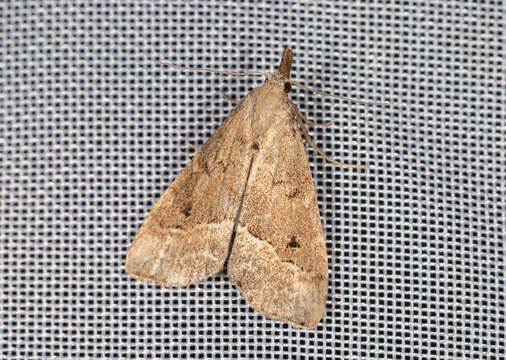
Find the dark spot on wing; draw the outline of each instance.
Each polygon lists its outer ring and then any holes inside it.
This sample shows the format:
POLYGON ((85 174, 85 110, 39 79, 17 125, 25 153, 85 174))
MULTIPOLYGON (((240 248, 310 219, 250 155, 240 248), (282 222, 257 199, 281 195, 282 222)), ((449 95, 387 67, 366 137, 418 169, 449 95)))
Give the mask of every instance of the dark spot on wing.
POLYGON ((299 248, 300 246, 296 239, 297 238, 296 235, 293 235, 290 240, 291 241, 287 244, 287 248, 299 248))
POLYGON ((254 150, 259 150, 259 146, 258 142, 255 141, 252 145, 251 148, 254 150))
POLYGON ((222 167, 222 172, 225 172, 227 170, 228 166, 228 163, 227 165, 221 160, 219 160, 218 163, 219 166, 222 167))
POLYGON ((290 192, 287 196, 287 198, 291 200, 292 199, 296 197, 300 192, 300 190, 298 189, 294 189, 294 190, 290 192))
POLYGON ((282 185, 284 182, 283 180, 279 180, 273 179, 272 184, 274 186, 282 185))
POLYGON ((189 217, 191 213, 192 207, 192 203, 190 202, 188 202, 184 207, 181 212, 182 212, 185 217, 189 217))
POLYGON ((203 170, 206 175, 210 175, 210 173, 207 163, 204 161, 200 164, 203 170))

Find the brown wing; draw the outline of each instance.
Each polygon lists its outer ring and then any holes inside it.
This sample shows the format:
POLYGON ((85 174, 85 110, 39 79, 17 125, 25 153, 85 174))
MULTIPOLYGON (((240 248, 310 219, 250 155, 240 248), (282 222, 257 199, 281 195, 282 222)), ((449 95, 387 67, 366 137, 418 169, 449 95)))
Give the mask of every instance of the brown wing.
POLYGON ((246 182, 250 161, 243 149, 250 141, 250 134, 244 126, 245 121, 251 116, 254 92, 244 99, 204 145, 156 203, 133 241, 126 260, 126 271, 132 276, 141 280, 172 286, 183 286, 197 282, 219 271, 222 267, 228 253, 234 224, 246 182))
POLYGON ((303 143, 295 121, 295 115, 286 103, 286 101, 275 104, 277 109, 274 117, 270 121, 271 125, 258 139, 258 152, 254 157, 246 189, 237 229, 228 265, 228 272, 230 277, 253 307, 266 315, 286 321, 296 327, 312 328, 318 323, 324 310, 328 285, 328 267, 326 250, 313 182, 303 143))

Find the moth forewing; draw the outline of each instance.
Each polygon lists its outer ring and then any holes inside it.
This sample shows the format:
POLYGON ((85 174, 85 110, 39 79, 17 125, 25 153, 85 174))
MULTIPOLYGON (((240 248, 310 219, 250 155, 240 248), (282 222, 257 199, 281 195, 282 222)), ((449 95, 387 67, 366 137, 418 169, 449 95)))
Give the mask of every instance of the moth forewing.
POLYGON ((273 92, 269 87, 263 86, 256 98, 255 110, 272 107, 275 111, 255 115, 255 121, 270 124, 267 128, 252 123, 252 128, 262 129, 263 133, 257 133, 252 147, 254 161, 250 172, 228 266, 228 274, 254 308, 267 315, 287 322, 296 327, 312 328, 319 322, 325 306, 328 284, 328 267, 326 250, 313 182, 303 143, 286 94, 273 92))
POLYGON ((250 160, 243 156, 241 141, 248 141, 249 133, 243 125, 253 109, 249 100, 239 105, 217 130, 155 204, 133 241, 126 260, 126 271, 132 276, 141 280, 169 286, 182 286, 198 282, 218 272, 222 267, 227 257, 234 224, 241 200, 250 160))

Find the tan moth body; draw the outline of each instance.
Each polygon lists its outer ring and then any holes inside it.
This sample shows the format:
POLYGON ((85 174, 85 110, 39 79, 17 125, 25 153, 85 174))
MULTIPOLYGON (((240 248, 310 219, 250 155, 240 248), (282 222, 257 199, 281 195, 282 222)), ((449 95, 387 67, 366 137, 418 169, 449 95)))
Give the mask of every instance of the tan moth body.
POLYGON ((279 70, 268 77, 264 85, 249 93, 210 138, 156 203, 133 241, 126 260, 126 271, 132 276, 141 280, 169 286, 183 286, 198 282, 219 271, 228 259, 227 268, 230 278, 254 308, 268 316, 285 321, 296 327, 312 328, 318 323, 324 311, 328 285, 327 257, 321 222, 309 165, 298 126, 295 106, 288 98, 286 85, 289 77, 292 54, 286 49, 279 70))

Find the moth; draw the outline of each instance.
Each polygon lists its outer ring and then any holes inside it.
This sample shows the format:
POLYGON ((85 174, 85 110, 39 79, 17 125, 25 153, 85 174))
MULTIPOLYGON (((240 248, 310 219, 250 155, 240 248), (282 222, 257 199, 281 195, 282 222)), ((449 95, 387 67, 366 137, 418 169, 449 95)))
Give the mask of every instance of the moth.
MULTIPOLYGON (((289 79, 293 55, 289 49, 285 49, 279 68, 273 74, 253 73, 266 76, 265 83, 240 100, 237 106, 202 147, 155 204, 132 243, 126 259, 126 272, 137 279, 167 286, 184 286, 196 283, 219 272, 225 265, 230 278, 253 308, 267 316, 287 322, 294 327, 310 329, 316 326, 324 312, 328 288, 328 265, 326 247, 311 172, 299 128, 308 143, 327 159, 341 165, 359 168, 364 166, 343 164, 330 159, 314 145, 304 125, 307 120, 287 95, 293 85, 308 88, 289 79)), ((249 75, 252 73, 225 73, 235 75, 249 75)), ((206 69, 190 69, 222 73, 218 71, 206 69)))

